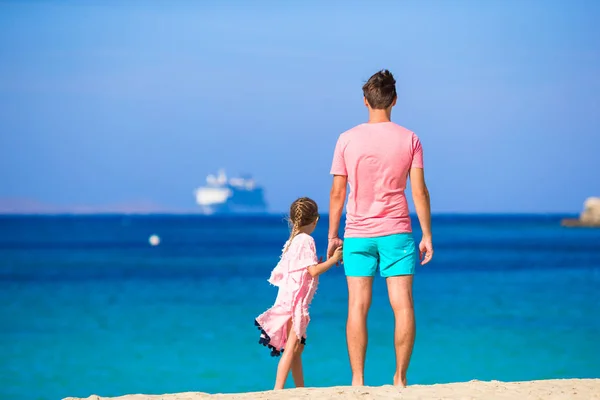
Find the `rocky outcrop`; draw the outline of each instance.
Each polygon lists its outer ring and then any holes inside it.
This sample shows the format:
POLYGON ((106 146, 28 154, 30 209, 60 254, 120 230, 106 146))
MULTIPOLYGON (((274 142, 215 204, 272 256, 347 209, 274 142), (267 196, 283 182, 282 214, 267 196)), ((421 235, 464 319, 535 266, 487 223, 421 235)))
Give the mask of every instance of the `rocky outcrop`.
POLYGON ((584 210, 580 215, 579 219, 566 219, 561 223, 565 226, 575 226, 596 227, 600 227, 600 197, 589 197, 584 203, 584 210))

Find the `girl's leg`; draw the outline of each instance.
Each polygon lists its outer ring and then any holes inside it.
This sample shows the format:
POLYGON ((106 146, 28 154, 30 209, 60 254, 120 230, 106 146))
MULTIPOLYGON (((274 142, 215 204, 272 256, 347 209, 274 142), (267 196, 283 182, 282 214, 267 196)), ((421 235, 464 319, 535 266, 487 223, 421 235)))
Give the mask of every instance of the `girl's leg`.
POLYGON ((291 319, 289 320, 287 331, 288 329, 288 336, 284 351, 278 365, 275 385, 274 390, 283 389, 291 368, 296 353, 295 349, 300 345, 299 340, 291 326, 291 319))
POLYGON ((303 373, 302 360, 301 356, 304 346, 305 345, 299 344, 296 353, 292 362, 292 374, 294 381, 296 387, 304 387, 304 380, 303 373))

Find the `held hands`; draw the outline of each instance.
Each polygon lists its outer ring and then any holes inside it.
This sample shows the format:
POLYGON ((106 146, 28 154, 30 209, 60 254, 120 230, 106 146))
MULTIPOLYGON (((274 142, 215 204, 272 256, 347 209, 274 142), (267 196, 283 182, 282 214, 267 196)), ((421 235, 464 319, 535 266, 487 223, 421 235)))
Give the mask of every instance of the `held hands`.
POLYGON ((432 259, 433 255, 433 249, 432 242, 431 238, 423 238, 420 243, 419 246, 419 254, 421 262, 421 265, 424 265, 428 263, 432 259))
POLYGON ((336 264, 341 263, 339 262, 343 263, 342 259, 343 253, 342 245, 334 250, 334 252, 331 258, 332 259, 334 260, 336 264))
POLYGON ((339 238, 330 238, 328 242, 327 257, 327 259, 333 258, 332 257, 337 248, 342 246, 343 245, 343 241, 339 238))
POLYGON ((330 238, 328 243, 327 258, 328 259, 335 258, 336 265, 340 266, 339 265, 339 263, 342 259, 342 249, 343 241, 339 238, 330 238))

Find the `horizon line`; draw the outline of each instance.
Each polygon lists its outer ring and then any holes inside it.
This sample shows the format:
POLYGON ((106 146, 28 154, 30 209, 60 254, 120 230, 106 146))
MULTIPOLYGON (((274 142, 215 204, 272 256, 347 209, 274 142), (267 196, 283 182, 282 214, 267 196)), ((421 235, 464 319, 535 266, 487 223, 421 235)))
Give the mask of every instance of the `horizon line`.
MULTIPOLYGON (((200 212, 188 211, 166 211, 162 212, 158 211, 146 212, 140 211, 126 212, 122 211, 74 212, 0 212, 0 217, 33 217, 70 216, 74 217, 81 216, 188 216, 214 218, 215 217, 261 217, 284 216, 288 213, 286 212, 244 213, 225 213, 205 214, 200 212)), ((561 212, 557 211, 549 212, 507 212, 503 211, 483 212, 450 211, 448 212, 432 212, 430 215, 439 217, 450 216, 558 216, 579 216, 579 212, 561 212)), ((411 218, 417 217, 417 213, 410 213, 411 218)), ((323 213, 322 216, 329 216, 329 213, 323 213)), ((341 215, 346 217, 346 212, 341 215)))

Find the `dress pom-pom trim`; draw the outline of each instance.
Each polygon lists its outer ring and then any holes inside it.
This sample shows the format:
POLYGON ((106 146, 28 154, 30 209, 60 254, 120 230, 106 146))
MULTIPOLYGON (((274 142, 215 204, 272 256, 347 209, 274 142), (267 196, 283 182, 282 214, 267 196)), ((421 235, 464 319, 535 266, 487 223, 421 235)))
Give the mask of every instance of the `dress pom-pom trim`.
MULTIPOLYGON (((283 353, 284 349, 279 350, 270 344, 271 339, 258 322, 254 320, 255 325, 261 333, 258 343, 264 345, 262 346, 268 347, 271 351, 271 357, 279 357, 283 353)), ((304 345, 306 344, 306 339, 304 336, 301 340, 301 344, 304 345)))

